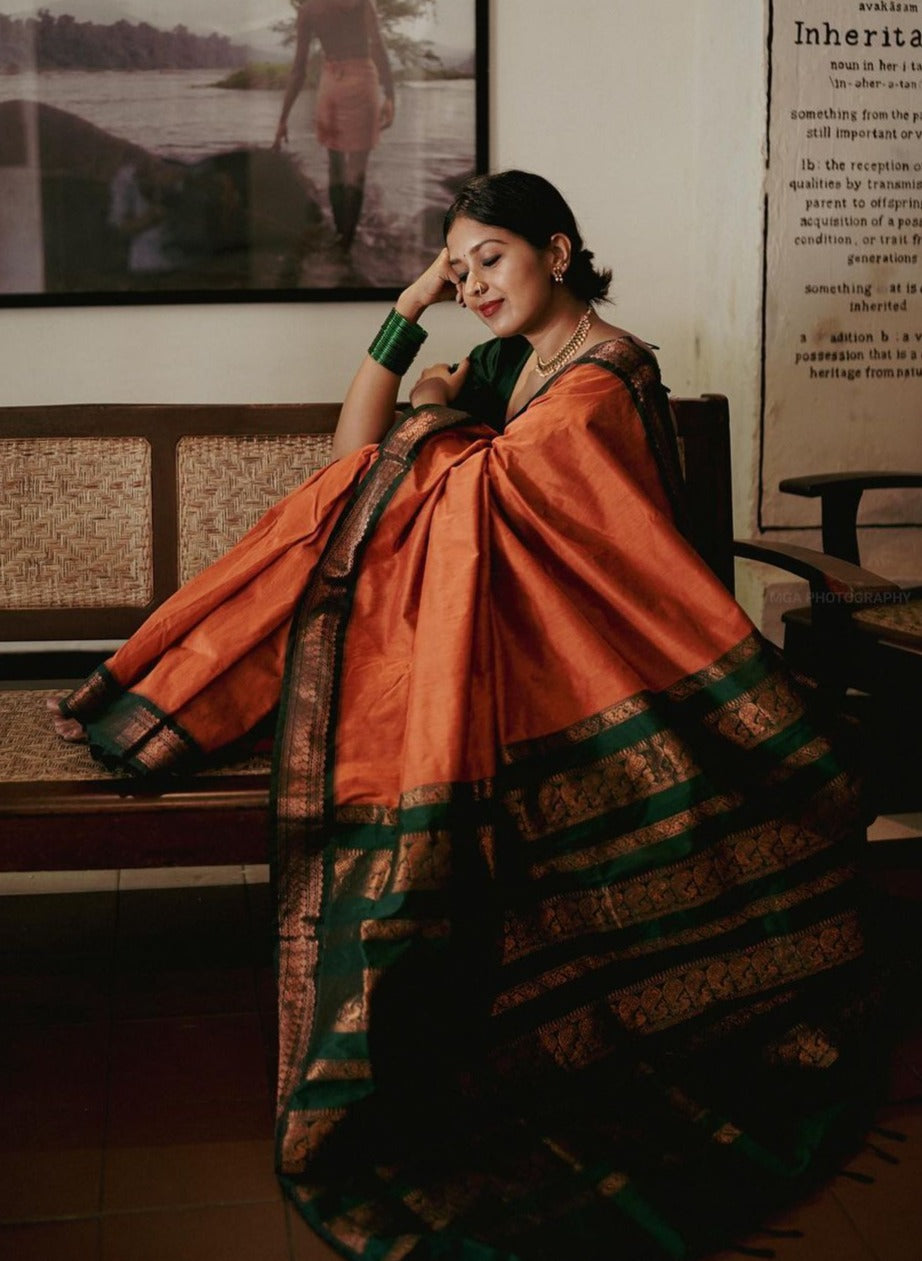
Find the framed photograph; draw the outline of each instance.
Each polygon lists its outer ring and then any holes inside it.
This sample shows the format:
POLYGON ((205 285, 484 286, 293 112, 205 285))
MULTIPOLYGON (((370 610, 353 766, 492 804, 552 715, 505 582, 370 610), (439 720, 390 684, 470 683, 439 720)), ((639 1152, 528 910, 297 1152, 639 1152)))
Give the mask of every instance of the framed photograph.
POLYGON ((389 299, 415 277, 441 247, 441 217, 454 192, 470 175, 487 169, 487 0, 195 0, 55 0, 6 6, 0 1, 0 306, 192 301, 389 299))

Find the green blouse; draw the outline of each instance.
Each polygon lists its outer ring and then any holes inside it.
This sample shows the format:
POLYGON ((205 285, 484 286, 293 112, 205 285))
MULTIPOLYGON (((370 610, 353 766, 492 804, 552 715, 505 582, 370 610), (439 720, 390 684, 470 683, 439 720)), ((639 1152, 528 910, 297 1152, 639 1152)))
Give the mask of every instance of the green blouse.
POLYGON ((468 353, 471 363, 464 385, 451 405, 468 413, 477 420, 485 422, 501 432, 505 426, 508 403, 517 380, 532 348, 524 336, 516 336, 508 338, 496 338, 476 346, 468 353))

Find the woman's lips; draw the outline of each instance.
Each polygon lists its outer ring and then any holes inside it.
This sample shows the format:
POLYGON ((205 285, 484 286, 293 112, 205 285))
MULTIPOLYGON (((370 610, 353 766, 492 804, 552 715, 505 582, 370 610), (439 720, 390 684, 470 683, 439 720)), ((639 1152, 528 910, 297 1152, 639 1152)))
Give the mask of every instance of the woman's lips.
POLYGON ((502 300, 493 300, 481 305, 478 313, 485 318, 490 318, 500 307, 502 300))

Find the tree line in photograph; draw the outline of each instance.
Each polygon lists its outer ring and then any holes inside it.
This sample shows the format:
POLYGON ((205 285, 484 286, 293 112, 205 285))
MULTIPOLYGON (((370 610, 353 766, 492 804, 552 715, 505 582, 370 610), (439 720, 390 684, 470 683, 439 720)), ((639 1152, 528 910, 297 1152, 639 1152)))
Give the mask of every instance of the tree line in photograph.
POLYGON ((34 17, 14 18, 0 14, 0 73, 13 73, 20 70, 175 70, 237 67, 247 63, 248 49, 217 33, 198 36, 181 24, 169 31, 159 29, 147 22, 133 23, 123 20, 110 24, 79 21, 69 14, 54 15, 41 8, 34 17))
MULTIPOLYGON (((270 64, 254 60, 252 50, 218 33, 196 34, 181 24, 168 31, 146 22, 134 23, 124 20, 108 24, 78 20, 70 14, 55 15, 41 7, 33 17, 11 17, 0 13, 0 72, 9 74, 25 70, 191 70, 217 68, 239 70, 239 79, 221 86, 282 86, 290 58, 286 52, 294 44, 295 18, 278 22, 271 28, 280 39, 279 62, 270 64)), ((473 77, 473 57, 459 65, 445 66, 433 51, 431 41, 408 36, 402 26, 409 20, 420 18, 434 9, 434 0, 377 0, 377 9, 383 37, 397 78, 404 79, 473 77)), ((316 80, 320 57, 318 49, 313 58, 308 81, 316 80)), ((304 0, 289 0, 295 12, 304 0)))

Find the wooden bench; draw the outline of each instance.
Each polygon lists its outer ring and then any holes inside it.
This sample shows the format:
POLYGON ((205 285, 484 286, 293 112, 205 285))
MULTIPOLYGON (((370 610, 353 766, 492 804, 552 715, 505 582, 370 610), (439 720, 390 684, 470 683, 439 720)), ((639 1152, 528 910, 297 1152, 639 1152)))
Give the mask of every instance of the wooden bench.
POLYGON ((56 738, 44 702, 82 678, 182 583, 224 552, 274 502, 328 462, 338 405, 86 405, 0 408, 0 466, 3 470, 0 536, 0 871, 265 862, 267 853, 268 758, 253 758, 178 780, 166 791, 153 793, 128 776, 114 776, 91 761, 86 748, 56 738))
MULTIPOLYGON (((266 405, 228 406, 85 405, 0 408, 0 466, 4 474, 0 531, 0 871, 265 863, 268 851, 269 761, 259 756, 179 779, 156 793, 128 776, 115 776, 94 765, 84 745, 68 744, 55 737, 44 702, 80 680, 176 588, 225 551, 275 501, 328 461, 338 404, 266 405)), ((731 590, 733 580, 728 407, 725 398, 711 396, 673 401, 683 451, 697 547, 731 590)))

